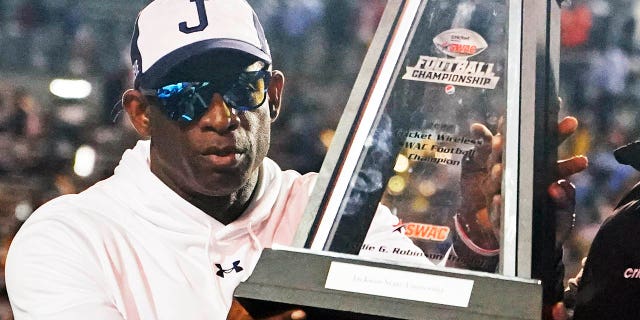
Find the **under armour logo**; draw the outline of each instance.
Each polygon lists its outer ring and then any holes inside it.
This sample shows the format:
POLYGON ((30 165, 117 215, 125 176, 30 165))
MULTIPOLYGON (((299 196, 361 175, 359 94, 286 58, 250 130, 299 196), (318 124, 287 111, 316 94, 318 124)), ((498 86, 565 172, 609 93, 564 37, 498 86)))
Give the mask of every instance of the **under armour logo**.
POLYGON ((240 264, 240 260, 233 262, 233 266, 232 267, 227 269, 223 269, 221 264, 215 264, 215 266, 219 269, 216 273, 216 275, 222 278, 224 278, 224 274, 233 272, 234 271, 237 273, 241 272, 244 269, 238 264, 240 264))

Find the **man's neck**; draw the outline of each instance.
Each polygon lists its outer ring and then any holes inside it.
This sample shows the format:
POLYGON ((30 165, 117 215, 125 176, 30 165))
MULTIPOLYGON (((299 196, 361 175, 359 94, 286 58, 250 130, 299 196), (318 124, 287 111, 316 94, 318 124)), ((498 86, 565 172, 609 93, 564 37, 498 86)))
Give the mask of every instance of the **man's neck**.
POLYGON ((238 219, 246 210, 251 200, 257 185, 259 176, 256 172, 247 183, 237 191, 227 196, 211 196, 199 194, 190 195, 188 194, 182 194, 176 191, 183 198, 207 214, 225 225, 226 225, 238 219))
POLYGON ((236 191, 228 195, 220 196, 215 196, 194 192, 189 192, 183 188, 160 168, 151 165, 151 171, 163 182, 171 189, 184 199, 218 221, 226 225, 236 220, 244 213, 250 202, 259 180, 259 170, 257 170, 245 184, 236 191))

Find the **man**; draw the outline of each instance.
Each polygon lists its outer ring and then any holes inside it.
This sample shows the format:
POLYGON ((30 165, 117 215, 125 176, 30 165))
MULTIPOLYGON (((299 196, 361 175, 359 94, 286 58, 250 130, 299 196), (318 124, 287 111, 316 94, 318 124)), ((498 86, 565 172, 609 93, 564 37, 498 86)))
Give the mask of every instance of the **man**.
MULTIPOLYGON (((567 291, 568 304, 575 307, 574 320, 597 319, 640 319, 640 247, 637 237, 640 228, 640 184, 636 184, 620 201, 616 207, 613 215, 606 219, 601 226, 592 243, 583 268, 575 278, 569 281, 570 285, 567 291)), ((614 153, 617 160, 622 164, 630 165, 640 171, 640 142, 635 142, 617 149, 614 153)))
MULTIPOLYGON (((271 68, 271 55, 261 26, 254 12, 244 0, 155 0, 139 13, 132 42, 132 60, 135 76, 134 88, 123 95, 123 106, 136 130, 151 141, 141 141, 132 149, 125 152, 113 176, 79 194, 60 197, 39 208, 25 224, 12 243, 6 267, 7 288, 16 318, 65 319, 225 319, 230 309, 229 318, 248 316, 232 300, 234 288, 250 275, 263 248, 275 243, 290 244, 317 175, 282 170, 267 157, 271 125, 280 112, 285 75, 271 68)), ((395 246, 414 246, 409 239, 391 231, 398 219, 379 209, 367 238, 386 242, 393 241, 395 246)), ((280 317, 305 317, 301 312, 289 312, 280 317)), ((486 139, 493 139, 491 132, 483 132, 486 139)))
MULTIPOLYGON (((155 0, 138 15, 132 43, 132 60, 135 76, 135 89, 124 93, 123 105, 135 129, 151 141, 142 141, 125 153, 113 176, 79 194, 60 197, 37 210, 14 239, 7 262, 6 275, 9 295, 16 318, 65 319, 222 319, 227 316, 235 287, 249 276, 263 248, 275 242, 286 244, 291 242, 315 179, 315 174, 302 175, 292 171, 283 171, 266 156, 269 146, 271 122, 279 115, 284 79, 282 72, 271 70, 271 55, 261 26, 251 7, 243 0, 180 1, 155 0)), ((411 246, 408 239, 397 238, 411 246)), ((392 221, 382 223, 392 227, 392 221)))

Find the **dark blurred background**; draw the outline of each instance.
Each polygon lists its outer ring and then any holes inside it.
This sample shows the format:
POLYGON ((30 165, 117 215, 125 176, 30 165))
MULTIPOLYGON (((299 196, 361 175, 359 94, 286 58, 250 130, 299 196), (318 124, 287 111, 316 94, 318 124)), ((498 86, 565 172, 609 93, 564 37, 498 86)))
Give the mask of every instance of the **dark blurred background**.
MULTIPOLYGON (((0 272, 11 239, 22 222, 40 205, 58 195, 78 192, 111 174, 125 148, 132 147, 137 138, 124 115, 114 122, 111 112, 124 90, 130 87, 129 43, 136 13, 149 1, 137 0, 0 0, 0 272)), ((572 178, 578 190, 577 230, 567 245, 567 276, 575 274, 580 259, 585 256, 595 232, 625 190, 639 178, 631 167, 617 164, 611 153, 614 148, 638 139, 639 131, 637 106, 640 95, 637 19, 640 15, 640 4, 630 0, 574 0, 562 12, 561 95, 564 101, 563 115, 570 114, 579 117, 581 128, 562 148, 561 155, 584 154, 590 158, 590 169, 572 178)), ((274 126, 270 156, 284 168, 305 172, 318 171, 386 2, 382 0, 249 0, 260 17, 272 49, 275 67, 285 72, 284 112, 274 126)), ((12 319, 5 293, 0 295, 0 319, 12 319)))

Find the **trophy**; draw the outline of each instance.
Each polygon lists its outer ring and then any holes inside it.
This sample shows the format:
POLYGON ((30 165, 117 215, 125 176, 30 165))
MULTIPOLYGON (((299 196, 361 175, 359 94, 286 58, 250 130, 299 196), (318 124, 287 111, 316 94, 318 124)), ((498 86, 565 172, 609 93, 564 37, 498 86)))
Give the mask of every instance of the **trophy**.
POLYGON ((252 276, 236 290, 236 297, 251 313, 301 307, 314 319, 539 319, 553 269, 554 218, 547 210, 546 186, 555 181, 557 101, 559 3, 549 0, 390 0, 384 13, 344 111, 292 247, 265 250, 252 276), (478 127, 503 135, 499 152, 503 173, 496 196, 500 198, 498 207, 477 206, 477 197, 484 192, 473 175, 492 169, 480 166, 491 150, 491 141, 478 134, 478 127), (373 231, 380 215, 393 216, 393 225, 373 231), (284 261, 288 261, 285 279, 273 271, 282 269, 284 261))

